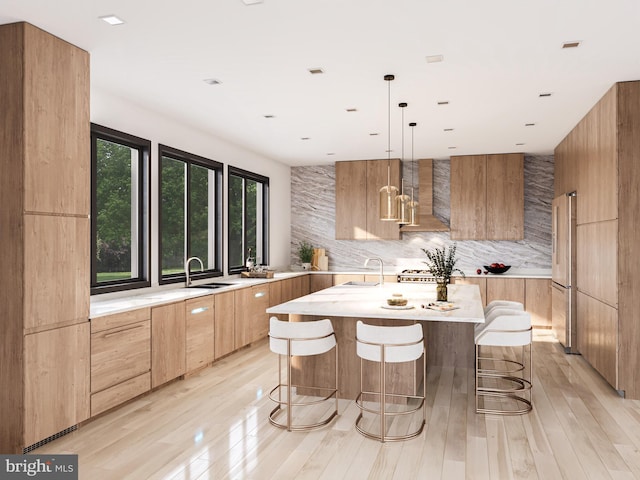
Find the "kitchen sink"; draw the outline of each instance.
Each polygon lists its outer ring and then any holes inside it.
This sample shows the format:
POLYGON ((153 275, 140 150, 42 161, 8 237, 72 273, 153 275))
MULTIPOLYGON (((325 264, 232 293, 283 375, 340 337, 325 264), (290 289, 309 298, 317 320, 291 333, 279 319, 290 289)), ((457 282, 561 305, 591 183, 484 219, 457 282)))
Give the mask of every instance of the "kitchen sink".
POLYGON ((232 286, 235 284, 227 283, 207 283, 209 284, 192 285, 186 288, 195 288, 212 289, 223 288, 228 286, 232 286))
POLYGON ((377 282, 357 281, 349 281, 344 283, 341 285, 348 286, 376 286, 380 284, 377 282))

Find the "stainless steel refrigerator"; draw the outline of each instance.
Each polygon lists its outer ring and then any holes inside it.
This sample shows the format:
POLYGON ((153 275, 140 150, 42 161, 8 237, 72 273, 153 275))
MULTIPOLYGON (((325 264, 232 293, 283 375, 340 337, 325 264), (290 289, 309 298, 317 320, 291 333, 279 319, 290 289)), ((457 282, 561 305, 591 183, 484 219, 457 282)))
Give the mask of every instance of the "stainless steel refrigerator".
POLYGON ((564 348, 566 353, 579 353, 577 347, 576 310, 575 263, 576 247, 576 192, 571 192, 555 198, 552 204, 552 327, 554 335, 564 348))

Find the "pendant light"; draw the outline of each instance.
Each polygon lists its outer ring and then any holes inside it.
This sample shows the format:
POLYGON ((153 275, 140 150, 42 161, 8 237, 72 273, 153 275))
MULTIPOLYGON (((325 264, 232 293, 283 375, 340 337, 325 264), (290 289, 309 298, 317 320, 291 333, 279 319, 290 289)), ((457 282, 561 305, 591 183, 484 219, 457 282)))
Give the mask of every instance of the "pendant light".
POLYGON ((410 221, 409 226, 419 226, 419 203, 414 200, 414 174, 415 170, 414 159, 414 127, 417 125, 414 121, 408 124, 411 128, 411 186, 411 199, 408 203, 409 215, 410 221))
MULTIPOLYGON (((397 223, 401 225, 410 224, 410 215, 408 205, 410 197, 404 193, 404 179, 402 179, 401 190, 400 194, 397 195, 395 201, 396 201, 398 214, 397 223)), ((402 114, 401 117, 401 140, 402 144, 401 151, 401 171, 402 169, 402 164, 404 160, 404 110, 408 103, 403 102, 398 105, 401 109, 402 114)))
POLYGON ((398 191, 396 187, 391 185, 390 178, 390 155, 391 151, 390 144, 390 108, 391 103, 390 96, 390 82, 394 80, 395 76, 389 74, 384 76, 384 80, 388 82, 388 146, 387 150, 388 156, 388 179, 387 184, 380 189, 379 194, 379 204, 380 220, 385 221, 396 221, 398 217, 396 198, 398 191))

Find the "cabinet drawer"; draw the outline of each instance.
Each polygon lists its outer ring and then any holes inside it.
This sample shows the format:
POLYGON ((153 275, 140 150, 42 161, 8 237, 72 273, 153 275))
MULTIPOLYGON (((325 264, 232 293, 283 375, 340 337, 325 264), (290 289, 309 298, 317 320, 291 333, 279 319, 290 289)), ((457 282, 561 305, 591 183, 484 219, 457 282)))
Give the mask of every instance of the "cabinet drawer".
POLYGON ((94 393, 137 376, 150 370, 150 319, 140 322, 91 334, 91 392, 94 393))
POLYGON ((91 319, 91 334, 105 330, 131 324, 145 320, 149 320, 151 316, 150 308, 143 308, 125 312, 91 319))
POLYGON ((214 296, 210 295, 201 298, 186 300, 185 305, 186 329, 186 371, 189 372, 214 361, 214 296))
POLYGON ((151 377, 149 371, 143 374, 97 393, 91 394, 91 417, 98 414, 123 403, 150 390, 151 377))

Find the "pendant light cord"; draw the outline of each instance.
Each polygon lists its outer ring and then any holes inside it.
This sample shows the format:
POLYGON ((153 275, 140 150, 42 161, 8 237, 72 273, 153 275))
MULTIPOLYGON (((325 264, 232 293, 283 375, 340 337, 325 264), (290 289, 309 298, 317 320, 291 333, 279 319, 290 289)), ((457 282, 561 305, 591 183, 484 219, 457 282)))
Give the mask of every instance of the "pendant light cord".
POLYGON ((391 109, 390 88, 391 80, 388 80, 388 146, 387 150, 388 158, 388 180, 387 185, 390 185, 390 155, 391 151, 390 146, 390 134, 391 130, 390 125, 391 119, 391 115, 390 113, 391 109))

